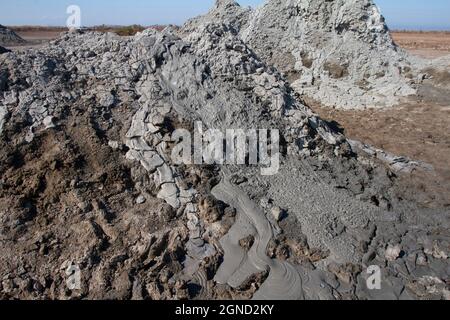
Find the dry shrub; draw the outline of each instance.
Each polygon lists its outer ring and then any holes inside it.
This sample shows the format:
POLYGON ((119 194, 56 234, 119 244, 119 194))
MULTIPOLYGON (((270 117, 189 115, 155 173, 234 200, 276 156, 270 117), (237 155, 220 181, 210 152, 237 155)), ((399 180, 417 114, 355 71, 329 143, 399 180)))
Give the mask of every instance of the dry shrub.
POLYGON ((130 25, 132 26, 128 26, 117 28, 119 29, 114 30, 114 32, 120 36, 132 36, 139 32, 141 32, 146 29, 142 26, 138 25, 130 25))

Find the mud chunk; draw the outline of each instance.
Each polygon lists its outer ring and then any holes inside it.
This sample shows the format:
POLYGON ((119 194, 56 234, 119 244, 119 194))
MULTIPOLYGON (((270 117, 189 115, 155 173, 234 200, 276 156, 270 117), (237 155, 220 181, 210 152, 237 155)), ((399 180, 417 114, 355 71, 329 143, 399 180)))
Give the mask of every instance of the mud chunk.
POLYGON ((178 189, 175 183, 166 183, 161 186, 161 190, 158 194, 157 197, 164 200, 174 208, 177 209, 180 207, 180 202, 178 198, 178 189))
POLYGON ((285 211, 279 207, 276 206, 271 209, 271 212, 275 220, 279 222, 280 221, 285 217, 285 211))
POLYGON ((176 216, 176 212, 173 207, 168 204, 162 204, 159 211, 162 219, 163 221, 168 222, 172 221, 176 216))
POLYGON ((8 111, 6 107, 0 105, 0 135, 2 132, 5 121, 6 116, 8 115, 8 111))
POLYGON ((55 126, 54 121, 53 123, 54 119, 52 116, 48 116, 44 118, 43 123, 43 124, 46 130, 47 129, 54 128, 55 126))
POLYGON ((239 243, 240 247, 241 247, 248 251, 253 245, 253 244, 255 240, 254 236, 250 235, 246 237, 240 240, 239 239, 239 243))
POLYGON ((393 246, 389 245, 386 250, 385 253, 385 258, 389 261, 394 261, 399 257, 402 250, 400 245, 397 245, 393 246))
POLYGON ((112 283, 112 287, 114 288, 113 295, 112 299, 127 299, 130 295, 132 287, 132 284, 130 280, 130 277, 127 270, 123 270, 123 271, 119 273, 112 283))
POLYGON ((108 146, 115 150, 118 149, 119 149, 119 142, 117 141, 112 141, 112 140, 108 142, 108 146))
POLYGON ((448 254, 447 253, 443 248, 442 243, 441 245, 438 241, 433 242, 431 249, 430 247, 426 247, 424 251, 427 254, 432 256, 437 259, 444 259, 444 260, 448 258, 448 254))
POLYGON ((115 103, 116 102, 115 98, 113 94, 109 92, 107 92, 99 95, 99 103, 101 107, 106 107, 104 108, 112 107, 115 103))
POLYGON ((428 260, 425 254, 421 252, 417 254, 415 263, 417 264, 415 265, 423 266, 427 265, 428 260))
POLYGON ((145 203, 146 199, 143 195, 139 195, 136 199, 136 203, 138 204, 142 204, 145 203))
POLYGON ((199 217, 204 221, 208 223, 213 223, 219 220, 219 219, 221 215, 219 209, 216 207, 214 199, 211 197, 207 197, 203 199, 202 199, 199 206, 199 217))
POLYGON ((337 276, 339 280, 347 284, 352 284, 356 279, 357 275, 361 272, 361 268, 355 265, 351 264, 345 264, 343 265, 335 263, 332 263, 328 265, 328 270, 337 276))
POLYGON ((134 300, 143 300, 143 287, 140 280, 136 279, 135 281, 134 279, 132 290, 132 295, 131 299, 134 300))

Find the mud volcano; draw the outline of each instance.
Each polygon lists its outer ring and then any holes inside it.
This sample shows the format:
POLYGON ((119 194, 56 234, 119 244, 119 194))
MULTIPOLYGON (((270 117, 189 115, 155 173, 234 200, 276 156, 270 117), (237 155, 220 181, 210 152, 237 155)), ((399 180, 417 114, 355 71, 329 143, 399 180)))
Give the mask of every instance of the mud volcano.
MULTIPOLYGON (((447 297, 449 208, 428 208, 418 201, 422 191, 413 189, 409 198, 398 196, 402 188, 395 173, 380 162, 356 153, 344 136, 316 115, 302 102, 282 73, 248 43, 258 43, 258 38, 242 32, 263 22, 267 7, 278 3, 283 7, 292 1, 270 1, 259 13, 261 20, 251 11, 241 12, 231 1, 220 1, 215 9, 230 17, 221 22, 197 19, 181 29, 167 28, 161 32, 149 29, 132 37, 122 38, 111 34, 71 32, 41 48, 0 55, 0 251, 0 298, 175 299, 399 299, 447 297), (279 129, 279 172, 273 175, 262 175, 258 165, 177 163, 171 154, 178 142, 173 133, 178 129, 193 134, 212 129, 279 129), (367 286, 367 267, 378 265, 383 271, 382 290, 369 290, 367 286), (72 290, 67 289, 66 272, 71 266, 80 269, 80 287, 72 290), (251 17, 249 26, 238 28, 246 13, 251 17)), ((384 28, 379 29, 371 51, 377 57, 377 45, 386 46, 396 53, 384 28)), ((359 32, 359 15, 332 32, 359 32)), ((356 1, 355 6, 372 12, 366 1, 356 1)), ((321 1, 320 12, 339 1, 321 1)))
POLYGON ((19 36, 13 31, 2 25, 0 25, 0 46, 12 46, 22 44, 26 42, 26 41, 19 36))
POLYGON ((220 21, 231 24, 239 33, 241 39, 265 61, 285 73, 293 88, 302 95, 312 98, 326 106, 341 108, 360 109, 367 107, 381 107, 397 105, 404 98, 415 93, 417 72, 412 71, 411 61, 417 62, 393 42, 383 16, 372 0, 330 1, 315 0, 299 1, 269 0, 256 9, 241 8, 234 0, 218 0, 214 8, 205 16, 193 19, 185 25, 186 30, 209 21, 220 21))

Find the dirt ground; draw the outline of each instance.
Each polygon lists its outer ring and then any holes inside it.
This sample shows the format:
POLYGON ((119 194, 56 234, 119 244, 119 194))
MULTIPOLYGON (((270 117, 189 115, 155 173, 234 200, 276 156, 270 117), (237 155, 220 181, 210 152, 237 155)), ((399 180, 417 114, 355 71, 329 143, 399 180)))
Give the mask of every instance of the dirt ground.
POLYGON ((57 31, 47 31, 43 32, 39 31, 28 31, 26 32, 18 32, 17 34, 23 38, 24 39, 30 42, 41 42, 50 41, 55 39, 58 38, 61 32, 57 31))
POLYGON ((409 32, 405 31, 403 32, 397 31, 399 32, 392 32, 392 36, 397 44, 412 53, 419 56, 426 58, 437 58, 445 55, 450 54, 450 32, 409 32))

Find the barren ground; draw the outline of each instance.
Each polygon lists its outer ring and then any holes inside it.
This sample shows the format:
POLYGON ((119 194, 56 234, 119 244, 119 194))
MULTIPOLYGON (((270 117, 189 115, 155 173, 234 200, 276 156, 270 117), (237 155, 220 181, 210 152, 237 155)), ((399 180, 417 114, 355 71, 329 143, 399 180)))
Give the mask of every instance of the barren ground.
MULTIPOLYGON (((68 29, 61 27, 40 27, 26 26, 20 27, 9 27, 17 34, 24 39, 29 42, 25 45, 21 45, 12 47, 12 49, 17 50, 21 50, 34 47, 38 47, 50 41, 58 38, 62 32, 66 32, 68 29)), ((144 29, 145 28, 141 26, 136 25, 134 26, 112 27, 93 27, 92 30, 103 32, 114 32, 120 35, 134 35, 135 33, 144 29)), ((162 29, 162 26, 150 26, 153 28, 162 29)))
POLYGON ((435 58, 450 54, 450 32, 408 32, 393 32, 392 35, 396 43, 400 46, 414 54, 426 58, 435 58))
MULTIPOLYGON (((397 155, 407 156, 412 159, 424 161, 434 166, 435 172, 432 176, 420 174, 420 181, 416 182, 426 184, 437 192, 445 192, 450 195, 450 97, 444 95, 439 98, 431 97, 414 99, 410 102, 394 108, 382 110, 369 110, 359 111, 330 109, 311 104, 314 111, 327 120, 336 122, 349 138, 361 141, 397 155)), ((398 45, 418 56, 431 59, 450 54, 450 32, 394 32, 393 36, 398 45)))
MULTIPOLYGON (((349 138, 361 141, 394 154, 408 157, 415 160, 420 160, 433 165, 435 172, 431 174, 416 173, 416 183, 423 184, 423 188, 431 189, 433 193, 450 194, 450 106, 441 106, 434 104, 409 103, 390 110, 349 111, 312 107, 320 116, 329 121, 335 121, 349 138)), ((450 205, 450 197, 446 197, 448 203, 444 203, 445 207, 450 205)))
POLYGON ((24 28, 20 27, 14 28, 13 26, 12 30, 18 35, 28 42, 23 45, 19 45, 11 47, 9 49, 18 50, 22 50, 35 47, 38 47, 52 40, 57 39, 63 30, 62 28, 42 28, 38 27, 34 28, 24 28))

